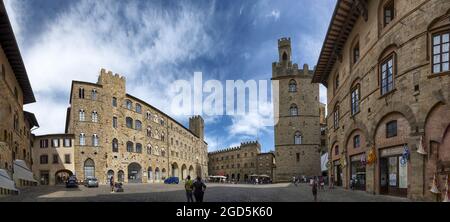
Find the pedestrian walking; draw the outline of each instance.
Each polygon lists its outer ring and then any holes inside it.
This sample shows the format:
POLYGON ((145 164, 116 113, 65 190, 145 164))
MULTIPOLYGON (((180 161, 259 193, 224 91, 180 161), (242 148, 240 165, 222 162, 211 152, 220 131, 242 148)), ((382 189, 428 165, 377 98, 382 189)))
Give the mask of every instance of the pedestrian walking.
POLYGON ((318 189, 317 184, 317 178, 315 177, 313 181, 312 188, 312 193, 314 197, 314 201, 317 202, 317 187, 318 189))
POLYGON ((190 176, 188 175, 185 182, 185 188, 187 200, 187 202, 194 202, 193 199, 193 181, 192 181, 190 176))
POLYGON ((114 193, 114 176, 111 176, 109 180, 111 191, 111 193, 114 193))
POLYGON ((324 190, 325 183, 323 175, 322 177, 321 175, 319 179, 320 189, 323 190, 324 190))
POLYGON ((198 176, 196 180, 193 184, 193 191, 196 202, 203 202, 204 193, 206 189, 206 185, 203 182, 200 176, 198 176))

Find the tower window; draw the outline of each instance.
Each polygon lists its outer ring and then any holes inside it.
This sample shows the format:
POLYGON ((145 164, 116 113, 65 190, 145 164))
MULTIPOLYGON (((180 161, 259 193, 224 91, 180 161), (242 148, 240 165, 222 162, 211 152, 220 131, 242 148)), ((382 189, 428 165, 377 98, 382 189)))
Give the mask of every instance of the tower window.
POLYGON ((118 141, 115 137, 112 142, 112 152, 118 152, 118 141))
POLYGON ((285 51, 282 56, 283 61, 287 61, 288 59, 287 53, 285 51))
POLYGON ((84 110, 80 110, 79 113, 79 121, 85 121, 85 111, 84 110))
POLYGON ((130 141, 128 141, 127 144, 127 152, 133 152, 133 143, 130 141))
POLYGON ((98 121, 98 115, 97 111, 93 111, 92 114, 92 122, 97 123, 98 121))
POLYGON ((392 0, 385 4, 385 6, 383 8, 383 21, 384 27, 388 25, 394 19, 395 13, 394 0, 392 0))
POLYGON ((113 107, 117 107, 117 99, 118 98, 114 97, 112 99, 112 105, 113 107))
POLYGON ((130 100, 126 100, 126 107, 127 109, 132 110, 132 102, 130 100))
POLYGON ((97 134, 94 134, 92 137, 92 146, 97 147, 99 146, 99 138, 97 134))
POLYGON ((91 93, 91 99, 93 100, 97 100, 97 90, 95 89, 93 89, 91 93))
POLYGON ((79 88, 79 97, 80 99, 84 99, 84 88, 79 88))
POLYGON ((298 145, 302 144, 302 137, 300 132, 298 130, 295 134, 294 139, 294 144, 298 145))
POLYGON ((298 108, 296 104, 292 104, 290 108, 290 115, 293 116, 298 116, 298 108))
POLYGON ((85 135, 86 134, 82 133, 80 135, 79 141, 80 139, 79 144, 80 142, 80 146, 85 146, 85 135))
POLYGON ((118 121, 117 117, 113 117, 113 122, 112 120, 113 124, 113 128, 118 128, 118 121))
POLYGON ((136 104, 135 109, 135 110, 137 113, 141 113, 142 111, 142 109, 140 104, 136 104))
POLYGON ((289 92, 296 92, 297 90, 297 84, 295 80, 290 80, 289 85, 289 92))
POLYGON ((126 124, 127 128, 128 128, 132 129, 133 127, 133 119, 129 117, 126 117, 126 124))

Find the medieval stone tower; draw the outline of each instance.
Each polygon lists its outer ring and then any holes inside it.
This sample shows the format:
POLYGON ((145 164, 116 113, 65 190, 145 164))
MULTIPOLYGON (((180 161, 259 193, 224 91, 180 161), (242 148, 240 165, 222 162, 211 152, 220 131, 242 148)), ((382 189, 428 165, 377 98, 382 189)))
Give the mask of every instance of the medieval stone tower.
POLYGON ((298 69, 298 65, 292 63, 291 38, 282 38, 278 40, 279 57, 279 61, 273 63, 272 68, 273 70, 272 83, 275 89, 278 84, 279 95, 274 94, 274 114, 275 126, 274 130, 275 142, 275 154, 277 165, 275 176, 275 181, 286 181, 291 180, 293 176, 311 176, 320 175, 320 155, 319 150, 320 144, 319 85, 311 83, 313 75, 313 70, 309 70, 308 65, 304 65, 303 69, 298 69))
POLYGON ((202 117, 200 116, 194 116, 190 118, 189 119, 189 129, 191 132, 202 140, 204 140, 204 121, 202 117))

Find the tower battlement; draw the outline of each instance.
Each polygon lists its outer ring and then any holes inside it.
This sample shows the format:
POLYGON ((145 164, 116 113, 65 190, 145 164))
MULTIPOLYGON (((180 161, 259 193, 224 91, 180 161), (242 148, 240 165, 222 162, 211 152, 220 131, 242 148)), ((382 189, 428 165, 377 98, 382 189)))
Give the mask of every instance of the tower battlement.
POLYGON ((102 68, 100 72, 100 74, 98 78, 98 84, 102 85, 113 84, 120 86, 125 88, 126 79, 125 77, 120 75, 121 74, 113 74, 113 72, 112 71, 108 71, 103 68, 102 68))

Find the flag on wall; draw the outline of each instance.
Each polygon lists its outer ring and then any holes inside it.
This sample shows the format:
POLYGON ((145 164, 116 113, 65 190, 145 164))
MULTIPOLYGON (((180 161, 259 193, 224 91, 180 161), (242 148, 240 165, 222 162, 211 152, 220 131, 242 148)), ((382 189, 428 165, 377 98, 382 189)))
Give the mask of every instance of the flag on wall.
POLYGON ((367 160, 367 164, 370 165, 374 163, 375 163, 376 159, 376 150, 374 145, 371 150, 369 152, 367 160))

